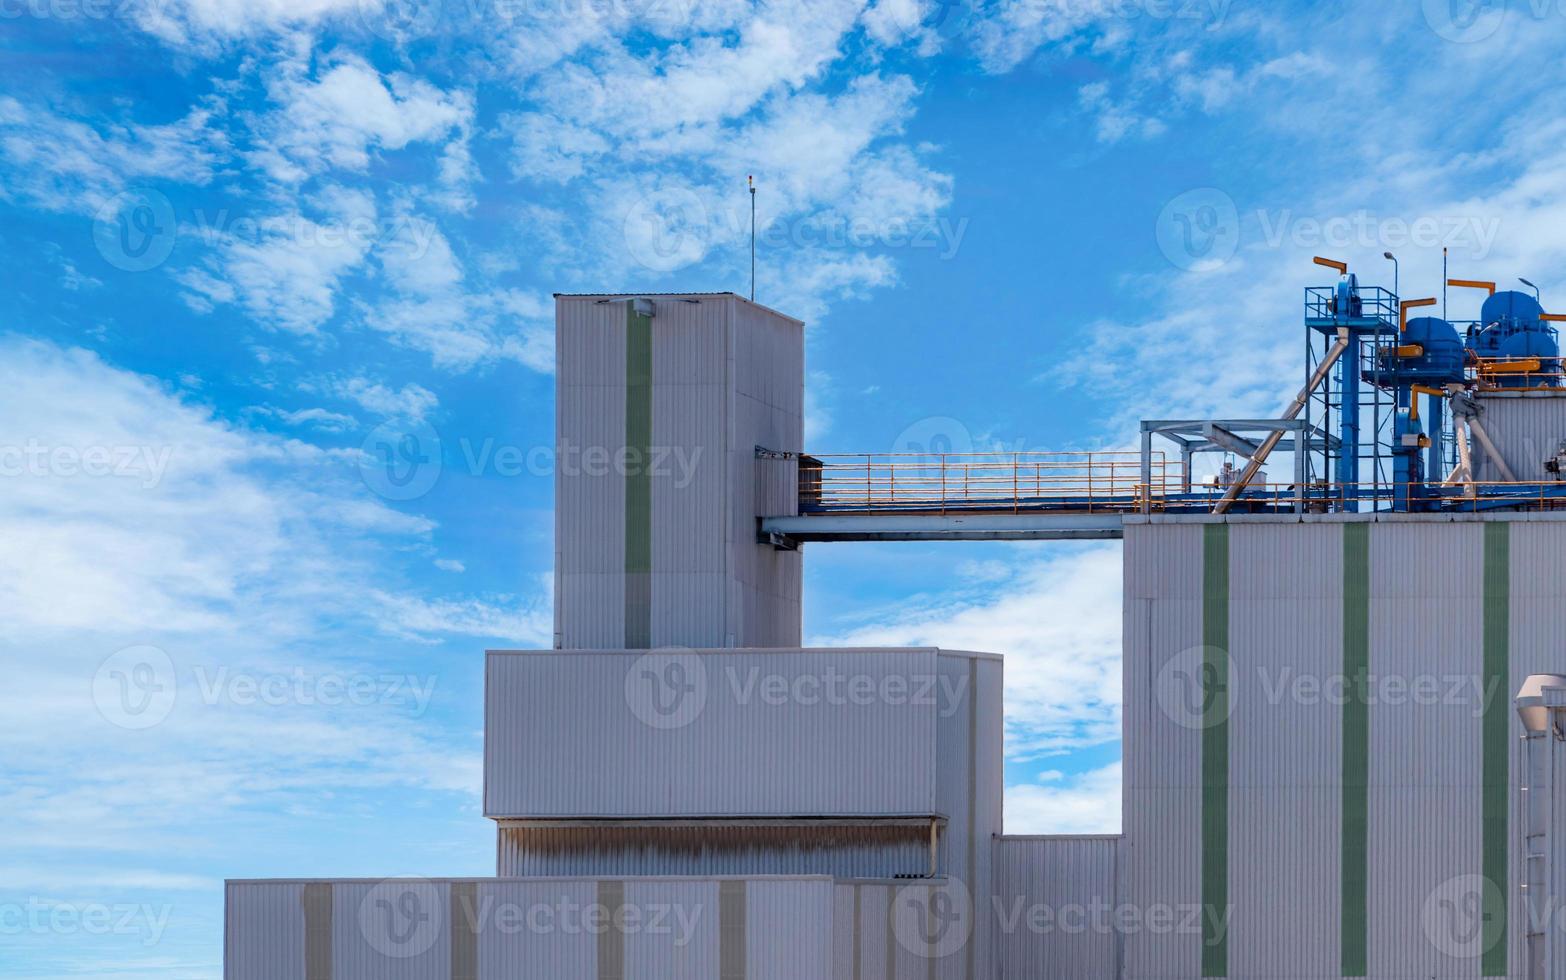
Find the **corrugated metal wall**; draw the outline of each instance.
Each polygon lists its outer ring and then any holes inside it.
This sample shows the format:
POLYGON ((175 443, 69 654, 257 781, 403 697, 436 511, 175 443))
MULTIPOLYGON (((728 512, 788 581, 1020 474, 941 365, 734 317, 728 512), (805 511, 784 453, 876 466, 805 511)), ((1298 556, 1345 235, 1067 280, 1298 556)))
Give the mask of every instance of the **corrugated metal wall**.
POLYGON ((1024 978, 1070 978, 1074 980, 1114 980, 1120 976, 1122 931, 1114 913, 1121 903, 1117 876, 1122 837, 1001 837, 995 844, 996 877, 994 899, 986 911, 995 940, 999 980, 1020 980, 1024 978))
POLYGON ((557 310, 556 645, 568 649, 625 649, 675 645, 717 647, 797 646, 800 634, 801 556, 755 543, 757 515, 793 513, 797 503, 795 463, 755 459, 755 446, 792 451, 803 449, 803 327, 798 322, 731 295, 654 296, 652 317, 637 317, 628 297, 559 297, 557 310), (650 469, 603 464, 627 448, 647 454, 650 469), (589 466, 586 453, 595 453, 600 465, 589 466))
POLYGON ((927 816, 937 812, 936 772, 938 701, 910 702, 938 698, 935 650, 844 650, 663 651, 647 659, 625 652, 490 652, 486 688, 486 815, 497 818, 780 816, 927 816), (901 702, 874 696, 864 701, 848 699, 850 677, 881 691, 888 684, 914 692, 901 702), (685 697, 686 714, 663 719, 654 712, 664 697, 685 697), (661 686, 675 669, 687 693, 673 696, 661 686), (826 692, 832 676, 839 678, 841 697, 826 692))
MULTIPOLYGON (((1523 482, 1544 482, 1554 478, 1544 470, 1543 462, 1556 454, 1566 436, 1566 390, 1542 393, 1484 394, 1475 397, 1482 410, 1481 423, 1517 479, 1523 482)), ((1472 444, 1477 479, 1482 482, 1500 482, 1505 478, 1477 439, 1472 444)))
POLYGON ((1566 524, 1513 513, 1513 521, 1403 519, 1131 524, 1126 537, 1125 850, 1126 899, 1141 911, 1170 909, 1190 927, 1130 932, 1125 938, 1128 977, 1467 977, 1520 975, 1515 735, 1510 695, 1527 675, 1559 666, 1559 639, 1566 630, 1559 571, 1566 524), (1487 950, 1463 937, 1468 913, 1476 925, 1506 920, 1504 939, 1487 950))
POLYGON ((613 980, 672 977, 696 980, 832 980, 834 967, 835 883, 829 878, 774 877, 741 879, 414 880, 227 883, 225 980, 515 980, 520 977, 547 977, 553 980, 613 980))

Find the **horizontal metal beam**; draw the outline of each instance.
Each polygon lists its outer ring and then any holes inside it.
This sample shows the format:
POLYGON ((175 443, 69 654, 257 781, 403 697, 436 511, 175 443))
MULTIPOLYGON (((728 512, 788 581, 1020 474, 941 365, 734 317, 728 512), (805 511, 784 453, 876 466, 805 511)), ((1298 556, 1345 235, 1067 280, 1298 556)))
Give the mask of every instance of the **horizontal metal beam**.
POLYGON ((796 543, 819 541, 963 541, 1084 540, 1118 539, 1124 537, 1120 514, 1061 515, 1057 514, 982 514, 960 515, 837 514, 790 517, 771 517, 760 519, 761 540, 776 543, 780 540, 796 543))

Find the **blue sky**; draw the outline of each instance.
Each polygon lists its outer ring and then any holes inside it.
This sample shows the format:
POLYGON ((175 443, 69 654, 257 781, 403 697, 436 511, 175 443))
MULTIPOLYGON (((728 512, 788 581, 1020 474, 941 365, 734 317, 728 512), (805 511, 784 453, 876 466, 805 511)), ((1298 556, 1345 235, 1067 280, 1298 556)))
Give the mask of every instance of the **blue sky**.
MULTIPOLYGON (((1456 275, 1539 282, 1547 305, 1566 285, 1566 97, 1559 60, 1566 13, 1555 0, 1262 3, 1220 0, 872 0, 412 0, 0 0, 0 289, 0 476, 0 645, 8 665, 0 791, 9 830, 0 857, 0 972, 8 976, 217 977, 223 877, 491 873, 494 834, 479 814, 481 649, 548 644, 551 595, 552 291, 746 290, 746 174, 757 175, 762 226, 757 298, 808 321, 809 451, 881 451, 942 441, 958 449, 1103 449, 1129 446, 1139 416, 1275 413, 1301 379, 1300 287, 1320 280, 1310 255, 1343 257, 1371 281, 1389 278, 1384 249, 1398 253, 1405 295, 1433 295, 1446 246, 1456 275), (412 498, 362 475, 377 426, 437 432, 444 464, 433 488, 412 498), (144 666, 174 682, 131 713, 116 685, 144 666)), ((1115 830, 1118 826, 1119 555, 1115 546, 814 546, 808 551, 806 632, 813 643, 936 643, 1008 655, 1008 831, 1115 830)))

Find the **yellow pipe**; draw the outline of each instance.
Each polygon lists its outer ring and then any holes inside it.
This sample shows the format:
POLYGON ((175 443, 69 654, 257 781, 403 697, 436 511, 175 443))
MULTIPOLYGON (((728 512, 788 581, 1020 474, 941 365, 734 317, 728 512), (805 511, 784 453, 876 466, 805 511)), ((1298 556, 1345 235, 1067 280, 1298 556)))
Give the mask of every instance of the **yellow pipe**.
POLYGON ((1480 361, 1479 370, 1481 374, 1509 374, 1538 372, 1541 368, 1541 362, 1537 359, 1500 362, 1490 361, 1480 361))
POLYGON ((1566 322, 1566 314, 1553 314, 1546 313, 1541 314, 1540 319, 1547 322, 1566 322))
POLYGON ((1435 305, 1437 301, 1434 297, 1414 300, 1403 301, 1400 305, 1400 317, 1399 332, 1406 332, 1407 314, 1410 309, 1435 305))
POLYGON ((1395 347, 1393 350, 1394 356, 1401 358, 1417 358, 1423 356, 1424 352, 1423 346, 1418 344, 1408 344, 1395 347))
MULTIPOLYGON (((1425 394, 1437 397, 1446 397, 1447 392, 1441 389, 1413 383, 1410 390, 1415 394, 1425 394)), ((1419 420, 1419 400, 1411 397, 1411 419, 1415 421, 1419 420)))
POLYGON ((1487 290, 1488 294, 1492 296, 1495 294, 1497 287, 1495 282, 1487 281, 1460 279, 1448 279, 1448 286, 1481 289, 1487 290))
POLYGON ((1347 263, 1317 256, 1313 258, 1313 262, 1318 265, 1334 269, 1341 274, 1347 274, 1348 268, 1347 263))

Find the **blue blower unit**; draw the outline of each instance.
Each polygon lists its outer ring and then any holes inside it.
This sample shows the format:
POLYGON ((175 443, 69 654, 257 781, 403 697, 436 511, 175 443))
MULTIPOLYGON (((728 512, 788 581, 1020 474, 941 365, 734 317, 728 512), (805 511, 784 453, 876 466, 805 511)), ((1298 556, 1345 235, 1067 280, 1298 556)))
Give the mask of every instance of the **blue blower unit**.
POLYGON ((1540 373, 1519 374, 1497 373, 1489 380, 1497 386, 1520 388, 1558 385, 1559 381, 1559 341, 1555 330, 1542 320, 1543 311, 1537 300, 1529 294, 1516 291, 1500 291, 1489 297, 1483 304, 1480 323, 1469 330, 1468 346, 1479 358, 1498 358, 1512 360, 1540 359, 1540 373))
POLYGON ((1463 342, 1456 328, 1446 320, 1435 317, 1421 317, 1408 320, 1404 331, 1399 338, 1401 345, 1417 345, 1423 349, 1423 354, 1417 357, 1400 359, 1397 368, 1398 377, 1401 382, 1423 384, 1436 387, 1451 383, 1461 383, 1464 378, 1465 351, 1463 342))

